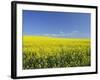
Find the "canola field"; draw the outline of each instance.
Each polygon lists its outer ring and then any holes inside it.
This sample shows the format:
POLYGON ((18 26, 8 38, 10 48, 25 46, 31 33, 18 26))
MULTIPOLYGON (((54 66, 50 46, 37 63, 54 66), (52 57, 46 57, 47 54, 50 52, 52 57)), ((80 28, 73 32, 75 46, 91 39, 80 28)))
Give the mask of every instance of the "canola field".
POLYGON ((79 67, 90 66, 91 64, 91 52, 90 43, 90 39, 74 38, 58 38, 42 36, 23 36, 23 61, 22 59, 23 65, 23 69, 32 69, 49 68, 55 68, 72 67, 79 67))

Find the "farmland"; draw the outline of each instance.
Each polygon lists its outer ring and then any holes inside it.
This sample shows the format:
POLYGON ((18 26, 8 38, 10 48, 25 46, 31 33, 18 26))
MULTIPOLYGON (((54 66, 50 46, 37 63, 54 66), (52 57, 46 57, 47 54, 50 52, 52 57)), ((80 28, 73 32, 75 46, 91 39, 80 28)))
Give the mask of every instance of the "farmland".
POLYGON ((23 45, 22 43, 23 49, 23 69, 31 69, 48 68, 52 68, 69 67, 75 67, 90 66, 91 61, 90 56, 91 56, 90 51, 91 51, 90 44, 90 39, 78 38, 58 38, 42 36, 23 36, 23 45))

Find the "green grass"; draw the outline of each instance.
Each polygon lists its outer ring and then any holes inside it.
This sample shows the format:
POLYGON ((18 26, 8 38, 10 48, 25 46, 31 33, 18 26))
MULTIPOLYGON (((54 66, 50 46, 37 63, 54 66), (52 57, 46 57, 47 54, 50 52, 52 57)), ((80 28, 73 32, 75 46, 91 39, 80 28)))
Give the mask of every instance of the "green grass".
POLYGON ((31 69, 48 68, 52 68, 69 67, 76 67, 85 66, 89 66, 91 65, 90 56, 91 55, 90 52, 90 41, 89 39, 85 39, 69 38, 54 38, 50 37, 36 36, 23 36, 23 69, 31 69))

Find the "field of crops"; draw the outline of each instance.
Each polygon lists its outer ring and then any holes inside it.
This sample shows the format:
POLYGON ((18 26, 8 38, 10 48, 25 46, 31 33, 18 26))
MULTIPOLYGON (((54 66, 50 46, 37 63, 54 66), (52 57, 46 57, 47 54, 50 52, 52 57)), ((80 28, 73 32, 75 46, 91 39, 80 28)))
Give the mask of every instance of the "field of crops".
POLYGON ((51 37, 35 36, 23 36, 23 69, 31 69, 48 68, 52 68, 69 67, 75 67, 86 66, 90 66, 91 61, 90 56, 91 56, 90 51, 91 51, 90 46, 90 41, 89 39, 85 39, 69 38, 55 38, 51 37))

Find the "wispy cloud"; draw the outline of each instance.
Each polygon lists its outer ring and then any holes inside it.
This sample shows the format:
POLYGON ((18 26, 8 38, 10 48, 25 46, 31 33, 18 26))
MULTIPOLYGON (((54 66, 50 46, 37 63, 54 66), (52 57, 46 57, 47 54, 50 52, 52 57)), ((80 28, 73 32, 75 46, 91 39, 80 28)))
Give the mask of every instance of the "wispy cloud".
POLYGON ((48 34, 49 33, 41 34, 35 34, 33 35, 43 36, 56 37, 60 37, 73 38, 82 38, 91 37, 85 33, 82 33, 77 30, 75 30, 68 33, 64 33, 66 32, 60 31, 61 32, 54 34, 56 33, 48 34))
POLYGON ((59 33, 60 34, 64 34, 64 33, 61 29, 59 33))
POLYGON ((79 31, 76 30, 71 32, 66 34, 66 36, 71 37, 75 36, 79 34, 79 31))
POLYGON ((57 37, 76 37, 79 33, 80 32, 76 30, 69 33, 66 33, 62 31, 58 32, 60 33, 54 34, 35 34, 37 35, 44 36, 57 37))

